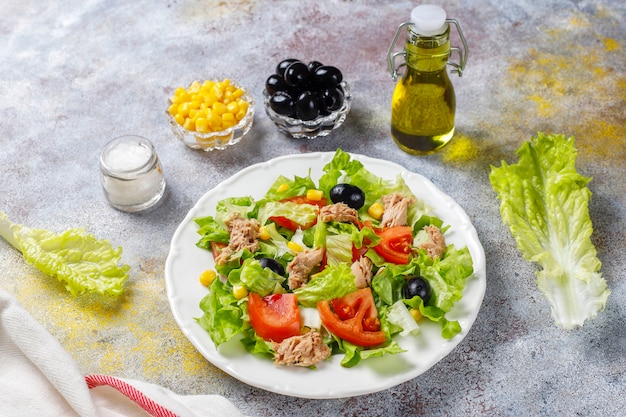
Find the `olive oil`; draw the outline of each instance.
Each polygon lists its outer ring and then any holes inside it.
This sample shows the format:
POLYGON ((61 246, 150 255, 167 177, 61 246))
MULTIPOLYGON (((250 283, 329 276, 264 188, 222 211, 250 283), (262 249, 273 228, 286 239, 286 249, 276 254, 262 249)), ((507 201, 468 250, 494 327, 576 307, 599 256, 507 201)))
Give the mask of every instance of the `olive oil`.
POLYGON ((456 102, 454 89, 447 72, 447 65, 455 66, 460 75, 465 63, 466 44, 465 50, 455 49, 461 52, 461 65, 449 63, 451 51, 449 22, 457 23, 445 18, 445 12, 436 6, 417 6, 412 13, 412 21, 400 26, 388 55, 389 65, 395 80, 398 72, 394 69, 393 58, 399 54, 391 55, 391 50, 397 39, 399 31, 403 26, 407 26, 407 40, 401 55, 405 58, 404 73, 397 82, 393 93, 391 107, 391 134, 394 140, 401 149, 411 154, 428 154, 440 149, 452 139, 455 129, 456 102))

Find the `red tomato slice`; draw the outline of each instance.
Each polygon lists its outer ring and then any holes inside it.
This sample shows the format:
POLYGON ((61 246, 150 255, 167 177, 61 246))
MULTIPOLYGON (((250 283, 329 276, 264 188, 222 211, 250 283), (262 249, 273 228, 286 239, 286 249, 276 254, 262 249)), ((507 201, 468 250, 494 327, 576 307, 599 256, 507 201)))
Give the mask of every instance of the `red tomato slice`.
POLYGON ((221 252, 223 248, 227 246, 225 243, 216 242, 212 241, 214 242, 210 242, 210 246, 212 254, 214 259, 218 257, 221 252))
MULTIPOLYGON (((304 225, 301 225, 285 217, 281 216, 273 216, 269 218, 280 226, 284 227, 290 230, 295 231, 299 228, 305 230, 315 225, 317 220, 315 220, 304 225)), ((320 201, 314 200, 310 200, 304 195, 300 196, 296 196, 287 198, 279 201, 282 202, 292 202, 298 204, 307 204, 316 205, 320 207, 326 206, 327 202, 326 198, 322 198, 320 201)))
POLYGON ((386 341, 386 336, 384 332, 380 330, 380 322, 378 318, 378 314, 370 288, 363 288, 340 298, 329 301, 321 301, 317 304, 317 308, 324 326, 332 333, 338 337, 358 346, 369 347, 380 345, 386 341))
POLYGON ((388 262, 399 264, 407 264, 410 259, 411 246, 413 241, 412 230, 411 226, 396 226, 380 230, 376 230, 376 234, 381 237, 380 243, 374 247, 375 251, 388 262))
POLYGON ((301 327, 300 314, 295 294, 290 293, 282 294, 274 294, 263 297, 256 293, 250 293, 248 296, 248 312, 251 325, 257 334, 265 340, 269 341, 280 342, 289 337, 299 335, 301 327))

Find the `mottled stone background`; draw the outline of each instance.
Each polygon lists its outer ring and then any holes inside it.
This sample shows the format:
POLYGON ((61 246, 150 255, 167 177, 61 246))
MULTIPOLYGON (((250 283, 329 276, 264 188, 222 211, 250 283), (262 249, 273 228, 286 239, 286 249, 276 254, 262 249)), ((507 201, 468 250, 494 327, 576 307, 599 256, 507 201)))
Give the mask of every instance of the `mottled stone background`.
POLYGON ((188 0, 144 1, 69 0, 65 1, 5 0, 0 5, 0 208, 15 222, 59 232, 71 227, 81 227, 124 248, 124 261, 132 267, 127 293, 117 302, 104 302, 93 297, 73 298, 56 282, 25 263, 19 252, 0 240, 0 286, 14 295, 68 350, 85 373, 103 373, 157 383, 182 394, 223 394, 249 416, 327 415, 331 416, 484 415, 608 416, 623 413, 626 387, 625 267, 626 175, 626 4, 620 0, 483 0, 442 2, 449 15, 460 21, 471 50, 463 78, 451 76, 457 92, 457 136, 438 154, 418 157, 401 152, 389 137, 390 100, 394 85, 386 68, 386 53, 396 29, 417 3, 406 1, 244 1, 188 0), (347 151, 390 160, 427 177, 464 207, 475 225, 487 256, 487 291, 478 319, 465 340, 448 356, 420 377, 382 392, 348 399, 301 400, 270 393, 243 384, 208 363, 182 334, 172 316, 166 296, 163 271, 171 237, 188 210, 208 190, 246 166, 282 155, 316 151, 333 151, 339 147, 347 151), (534 283, 535 266, 524 261, 499 216, 499 203, 487 180, 491 165, 516 161, 515 150, 538 131, 575 136, 579 155, 577 169, 592 178, 590 211, 602 272, 612 291, 605 310, 578 330, 566 331, 554 326, 547 304, 534 283), (330 137, 313 141, 293 140, 277 132, 260 103, 264 82, 279 60, 289 57, 320 61, 340 67, 353 88, 353 108, 344 126, 330 137), (207 154, 189 149, 173 138, 164 114, 172 90, 193 80, 229 77, 250 88, 258 99, 253 130, 237 147, 207 154), (151 138, 160 156, 169 187, 160 207, 145 214, 127 214, 112 209, 105 201, 99 184, 98 153, 107 140, 129 132, 151 138))

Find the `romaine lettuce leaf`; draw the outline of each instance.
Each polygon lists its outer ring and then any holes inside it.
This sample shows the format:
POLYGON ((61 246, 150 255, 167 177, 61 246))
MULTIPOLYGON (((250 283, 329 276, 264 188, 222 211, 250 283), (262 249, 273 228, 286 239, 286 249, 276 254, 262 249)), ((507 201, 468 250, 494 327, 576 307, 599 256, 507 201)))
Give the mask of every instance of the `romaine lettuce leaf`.
POLYGON ((319 273, 313 276, 306 286, 292 291, 297 295, 299 303, 306 307, 315 307, 319 301, 340 298, 348 294, 357 290, 354 274, 352 272, 349 265, 345 264, 341 264, 333 266, 329 266, 319 273))
POLYGON ((590 239, 593 230, 588 208, 591 193, 587 186, 591 179, 580 175, 575 169, 576 151, 573 137, 567 138, 562 135, 545 135, 539 132, 536 137, 522 145, 517 152, 519 159, 518 163, 510 165, 503 161, 500 167, 491 167, 490 182, 501 203, 500 210, 503 222, 507 224, 519 250, 527 261, 536 262, 542 269, 536 272, 538 287, 551 304, 552 317, 557 325, 567 329, 582 326, 585 320, 595 317, 605 306, 610 291, 600 272, 601 263, 597 257, 596 249, 590 239))
POLYGON ((230 287, 226 285, 219 279, 215 279, 210 286, 210 292, 200 301, 200 308, 205 313, 201 317, 196 319, 197 323, 208 332, 216 347, 227 342, 237 335, 250 327, 247 317, 247 304, 239 302, 234 296, 230 287))
POLYGON ((26 261, 30 263, 47 275, 54 276, 65 284, 66 289, 73 295, 78 295, 86 292, 99 293, 105 295, 118 295, 123 292, 124 284, 128 277, 129 266, 124 264, 119 265, 122 253, 122 247, 114 248, 108 241, 98 239, 81 229, 73 228, 59 234, 50 231, 30 228, 23 225, 10 222, 6 214, 0 211, 0 235, 15 248, 21 251, 26 261))
POLYGON ((319 212, 319 207, 311 204, 300 204, 292 202, 275 202, 269 201, 259 207, 258 216, 258 220, 261 225, 267 224, 269 218, 275 216, 280 217, 284 217, 300 225, 305 225, 315 221, 319 212))

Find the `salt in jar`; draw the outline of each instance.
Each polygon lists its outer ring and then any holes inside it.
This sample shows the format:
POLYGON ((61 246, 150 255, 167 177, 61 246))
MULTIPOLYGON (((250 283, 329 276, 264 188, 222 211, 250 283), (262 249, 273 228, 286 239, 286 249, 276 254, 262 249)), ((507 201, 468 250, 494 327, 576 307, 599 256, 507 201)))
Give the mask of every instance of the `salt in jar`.
POLYGON ((147 139, 140 136, 126 135, 114 139, 107 143, 102 150, 100 157, 101 179, 104 193, 108 201, 114 208, 128 212, 142 211, 154 206, 161 198, 165 191, 166 184, 158 156, 152 143, 147 139))

